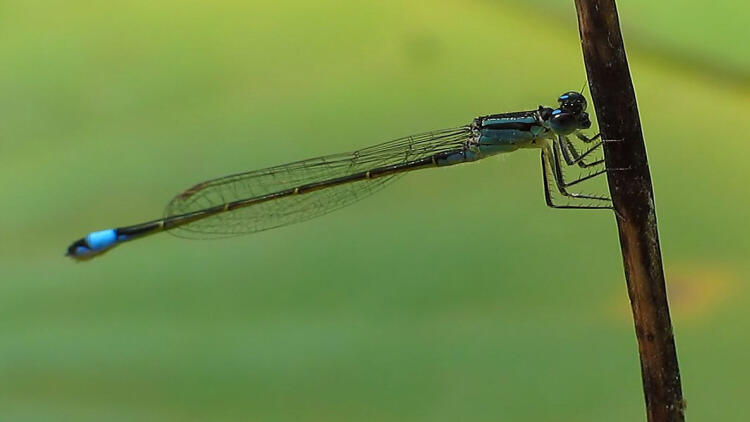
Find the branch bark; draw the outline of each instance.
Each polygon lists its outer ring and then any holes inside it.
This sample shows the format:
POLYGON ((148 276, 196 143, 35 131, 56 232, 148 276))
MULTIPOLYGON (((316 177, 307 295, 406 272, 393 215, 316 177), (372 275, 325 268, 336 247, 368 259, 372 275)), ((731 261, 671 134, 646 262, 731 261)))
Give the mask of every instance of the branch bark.
POLYGON ((605 143, 604 150, 607 169, 623 169, 608 171, 608 182, 614 205, 620 216, 617 220, 627 286, 630 299, 638 345, 648 422, 684 422, 684 406, 676 350, 669 311, 657 227, 652 185, 638 110, 614 0, 575 0, 584 59, 592 98, 603 139, 621 141, 605 143))

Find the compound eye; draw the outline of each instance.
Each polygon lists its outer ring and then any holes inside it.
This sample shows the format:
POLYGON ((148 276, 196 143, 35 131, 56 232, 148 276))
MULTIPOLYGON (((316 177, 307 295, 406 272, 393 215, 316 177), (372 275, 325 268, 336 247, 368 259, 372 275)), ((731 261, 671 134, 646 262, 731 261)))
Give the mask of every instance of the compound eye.
POLYGON ((559 109, 553 112, 551 118, 549 122, 551 127, 554 132, 561 135, 565 135, 569 134, 573 132, 577 129, 577 123, 576 119, 574 115, 566 112, 564 112, 559 109))
POLYGON ((575 91, 571 91, 563 94, 558 98, 558 102, 561 110, 571 113, 580 113, 586 110, 587 104, 585 97, 581 94, 575 91))

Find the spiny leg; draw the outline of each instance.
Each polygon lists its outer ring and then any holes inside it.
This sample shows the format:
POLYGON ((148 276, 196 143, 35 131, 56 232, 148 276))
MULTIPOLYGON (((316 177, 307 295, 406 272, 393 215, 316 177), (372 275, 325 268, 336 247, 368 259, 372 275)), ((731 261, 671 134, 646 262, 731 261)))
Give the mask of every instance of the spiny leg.
MULTIPOLYGON (((545 196, 545 200, 548 206, 552 208, 569 209, 613 209, 612 205, 596 205, 584 204, 586 205, 555 204, 552 199, 549 180, 550 176, 548 172, 548 166, 550 167, 550 171, 554 174, 553 164, 551 159, 548 155, 549 149, 544 148, 541 153, 541 159, 543 182, 545 196)), ((589 197, 585 195, 575 194, 568 193, 558 182, 556 178, 555 180, 558 190, 562 195, 570 197, 573 199, 591 199, 604 200, 608 201, 607 199, 598 197, 589 197)))
POLYGON ((553 201, 550 189, 549 176, 547 168, 548 164, 548 158, 543 150, 541 154, 541 158, 543 181, 545 200, 548 206, 552 208, 563 209, 613 209, 612 205, 569 205, 555 204, 553 201))
POLYGON ((595 172, 575 180, 568 182, 564 181, 564 175, 562 171, 562 165, 560 161, 560 157, 556 143, 552 148, 548 145, 543 148, 543 152, 546 153, 557 187, 561 194, 568 196, 584 199, 588 199, 610 201, 610 198, 605 197, 588 195, 575 193, 568 193, 566 188, 597 176, 606 172, 606 169, 595 172))
MULTIPOLYGON (((591 167, 605 162, 604 158, 590 163, 586 163, 579 160, 591 153, 605 143, 619 142, 623 139, 611 139, 607 140, 603 139, 593 146, 579 155, 569 138, 565 137, 559 136, 556 143, 565 160, 568 165, 578 164, 583 168, 591 167), (571 160, 568 154, 569 150, 575 157, 571 160)), ((591 138, 588 138, 584 135, 579 133, 575 136, 584 142, 590 143, 602 137, 600 133, 591 138)), ((626 168, 606 168, 605 172, 614 171, 621 171, 630 170, 630 166, 626 168)), ((595 173, 579 181, 587 180, 601 173, 595 173)))
MULTIPOLYGON (((567 165, 571 166, 577 164, 582 168, 588 168, 603 163, 603 159, 598 160, 591 162, 585 162, 583 159, 600 147, 604 143, 600 141, 590 148, 581 153, 578 152, 571 141, 566 137, 562 136, 558 136, 556 142, 554 141, 560 149, 567 165), (572 154, 573 158, 570 158, 572 154)), ((591 140, 596 139, 601 135, 597 135, 591 140)))
POLYGON ((590 143, 592 142, 600 139, 601 144, 602 143, 612 143, 621 142, 624 140, 622 139, 601 139, 602 137, 601 133, 599 133, 593 137, 589 138, 583 134, 577 131, 576 136, 577 138, 585 143, 590 143))
POLYGON ((576 137, 582 141, 586 143, 590 143, 597 140, 601 138, 601 133, 596 133, 598 134, 591 138, 586 137, 584 134, 580 133, 576 133, 576 137))

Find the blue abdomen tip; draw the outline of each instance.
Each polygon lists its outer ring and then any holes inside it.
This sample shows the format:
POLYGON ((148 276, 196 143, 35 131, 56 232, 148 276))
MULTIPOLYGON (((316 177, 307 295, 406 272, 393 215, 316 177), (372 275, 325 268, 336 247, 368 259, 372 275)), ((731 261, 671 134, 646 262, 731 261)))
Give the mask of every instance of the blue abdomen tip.
POLYGON ((105 230, 93 232, 87 235, 85 239, 89 247, 93 250, 99 250, 107 248, 111 246, 117 242, 117 235, 114 229, 105 230))
POLYGON ((127 239, 123 236, 118 237, 116 229, 108 229, 90 233, 86 236, 70 245, 66 255, 78 260, 83 260, 91 258, 106 251, 117 244, 122 241, 127 239))

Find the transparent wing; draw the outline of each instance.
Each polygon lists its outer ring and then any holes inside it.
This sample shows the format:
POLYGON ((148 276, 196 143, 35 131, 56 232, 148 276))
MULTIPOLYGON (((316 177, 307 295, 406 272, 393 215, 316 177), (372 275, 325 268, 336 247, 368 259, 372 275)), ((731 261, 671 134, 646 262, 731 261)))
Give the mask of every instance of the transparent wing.
MULTIPOLYGON (((312 183, 320 182, 381 167, 417 160, 439 152, 459 149, 471 135, 471 128, 467 126, 419 134, 397 139, 348 153, 330 155, 218 178, 197 184, 174 197, 165 209, 165 217, 189 213, 234 201, 258 197, 312 183)), ((252 233, 307 220, 330 212, 353 203, 375 192, 399 176, 393 175, 344 184, 302 194, 289 196, 210 216, 170 230, 175 236, 200 239, 223 237, 252 233)))

